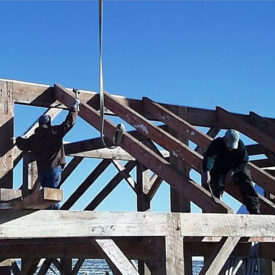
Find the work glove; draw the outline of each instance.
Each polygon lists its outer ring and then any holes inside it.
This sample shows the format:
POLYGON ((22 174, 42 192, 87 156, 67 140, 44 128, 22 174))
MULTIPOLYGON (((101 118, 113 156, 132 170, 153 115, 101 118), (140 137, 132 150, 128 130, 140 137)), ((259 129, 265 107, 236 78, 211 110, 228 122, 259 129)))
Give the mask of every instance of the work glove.
POLYGON ((203 171, 202 174, 202 179, 201 177, 202 182, 202 186, 205 188, 208 188, 209 185, 211 180, 210 172, 208 171, 203 171))
POLYGON ((73 103, 72 108, 73 108, 78 111, 79 111, 79 107, 80 103, 81 103, 79 99, 75 99, 73 103))

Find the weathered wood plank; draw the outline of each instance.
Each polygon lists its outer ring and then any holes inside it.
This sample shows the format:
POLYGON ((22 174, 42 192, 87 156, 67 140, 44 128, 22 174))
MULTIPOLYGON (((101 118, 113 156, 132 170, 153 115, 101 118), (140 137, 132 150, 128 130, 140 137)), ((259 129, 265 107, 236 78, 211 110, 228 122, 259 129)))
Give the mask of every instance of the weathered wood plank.
POLYGON ((61 208, 62 210, 66 210, 70 209, 73 205, 86 191, 96 180, 105 170, 111 163, 111 161, 107 160, 102 160, 97 166, 88 176, 81 184, 72 194, 62 206, 61 208))
POLYGON ((250 111, 248 121, 252 124, 258 128, 262 131, 266 133, 274 138, 275 138, 275 123, 271 121, 266 119, 254 112, 250 111))
POLYGON ((133 157, 124 150, 119 147, 112 149, 106 148, 90 151, 83 152, 79 153, 67 154, 70 156, 75 156, 89 158, 111 159, 114 160, 122 160, 126 161, 135 160, 135 158, 133 157))
POLYGON ((22 195, 22 191, 17 189, 0 188, 0 202, 8 201, 11 200, 20 198, 22 195))
POLYGON ((169 220, 168 228, 170 229, 167 236, 165 238, 165 242, 166 264, 166 274, 185 274, 184 263, 184 253, 183 238, 180 233, 179 227, 180 217, 177 213, 172 216, 174 217, 169 220))
POLYGON ((94 240, 102 250, 108 259, 114 264, 121 274, 130 275, 137 275, 139 274, 136 269, 133 265, 122 252, 112 239, 96 239, 94 240))
POLYGON ((7 188, 13 188, 13 150, 14 144, 13 146, 14 126, 14 106, 13 95, 10 83, 4 81, 0 81, 0 145, 1 143, 0 150, 0 187, 7 188))
POLYGON ((225 110, 220 107, 217 107, 216 109, 218 116, 229 126, 227 127, 233 128, 243 133, 249 137, 256 141, 272 152, 275 152, 275 139, 263 132, 258 129, 258 128, 251 124, 247 121, 241 118, 237 119, 229 112, 225 110))
POLYGON ((209 143, 209 137, 205 134, 201 132, 198 134, 194 130, 194 126, 189 123, 185 120, 179 117, 172 112, 167 109, 166 109, 161 105, 153 101, 146 97, 143 97, 143 100, 144 108, 146 111, 154 116, 154 118, 159 119, 171 128, 177 131, 177 133, 184 135, 184 137, 199 145, 205 149, 206 149, 209 143))
MULTIPOLYGON (((81 237, 97 237, 140 236, 167 236, 169 220, 175 214, 169 213, 131 212, 103 212, 47 210, 36 211, 26 210, 18 211, 0 210, 0 239, 56 238, 81 237)), ((182 236, 209 236, 218 237, 222 236, 235 237, 275 237, 275 216, 271 215, 253 215, 219 214, 200 214, 180 213, 181 222, 180 229, 182 236)))
POLYGON ((208 275, 219 274, 219 273, 222 269, 225 263, 234 249, 240 239, 240 237, 230 237, 228 238, 227 238, 222 246, 216 255, 215 250, 210 253, 210 256, 208 260, 208 263, 204 265, 203 269, 200 271, 200 275, 208 275))
POLYGON ((63 191, 58 189, 49 188, 45 188, 38 190, 26 197, 21 201, 17 202, 13 207, 14 210, 29 209, 44 209, 58 202, 62 201, 63 197, 63 191))
POLYGON ((180 214, 181 220, 181 231, 183 236, 214 236, 249 237, 255 236, 260 237, 275 237, 275 216, 271 215, 251 215, 229 214, 225 215, 221 214, 180 214))

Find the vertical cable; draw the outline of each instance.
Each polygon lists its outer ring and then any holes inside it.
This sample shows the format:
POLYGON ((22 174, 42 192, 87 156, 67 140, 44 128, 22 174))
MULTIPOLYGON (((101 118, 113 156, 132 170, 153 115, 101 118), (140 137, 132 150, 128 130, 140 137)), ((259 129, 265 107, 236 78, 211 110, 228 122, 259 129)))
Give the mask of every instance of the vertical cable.
POLYGON ((105 147, 107 147, 106 146, 103 135, 104 135, 103 130, 104 132, 104 103, 103 76, 103 71, 102 52, 102 43, 103 23, 103 0, 99 0, 99 80, 100 100, 100 133, 102 142, 105 147))

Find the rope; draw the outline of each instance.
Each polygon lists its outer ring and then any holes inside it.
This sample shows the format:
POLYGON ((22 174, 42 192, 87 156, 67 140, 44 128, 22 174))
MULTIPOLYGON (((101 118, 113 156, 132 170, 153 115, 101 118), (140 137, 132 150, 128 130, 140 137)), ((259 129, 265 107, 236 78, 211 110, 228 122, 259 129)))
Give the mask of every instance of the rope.
POLYGON ((100 134, 102 142, 104 147, 107 147, 105 143, 103 135, 104 125, 104 101, 103 82, 103 71, 102 52, 102 43, 103 23, 103 0, 99 0, 99 80, 100 100, 100 134))

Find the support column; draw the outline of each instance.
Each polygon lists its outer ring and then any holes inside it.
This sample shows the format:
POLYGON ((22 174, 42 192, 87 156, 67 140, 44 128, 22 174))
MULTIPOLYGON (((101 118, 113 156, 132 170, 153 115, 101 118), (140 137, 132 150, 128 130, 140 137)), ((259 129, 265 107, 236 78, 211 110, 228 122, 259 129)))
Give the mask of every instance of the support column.
POLYGON ((181 233, 180 228, 180 220, 179 215, 177 216, 171 217, 171 221, 169 223, 169 229, 170 227, 169 235, 165 237, 166 262, 166 273, 167 275, 174 274, 193 274, 191 273, 187 273, 185 269, 184 262, 184 257, 183 238, 180 233, 181 233))
POLYGON ((37 179, 38 175, 36 162, 33 158, 31 153, 27 152, 28 153, 24 153, 23 158, 23 177, 22 196, 24 197, 28 196, 33 188, 37 179))
MULTIPOLYGON (((187 199, 188 194, 185 198, 177 192, 174 188, 170 188, 171 213, 172 212, 185 212, 187 213, 191 212, 191 203, 189 199, 187 199)), ((190 173, 190 168, 185 162, 178 158, 173 156, 173 154, 170 154, 170 163, 183 174, 188 178, 190 173)), ((188 254, 184 255, 184 260, 185 270, 186 274, 192 274, 192 255, 188 254)), ((180 140, 182 142, 188 145, 188 141, 183 135, 179 135, 175 130, 171 129, 168 131, 174 136, 180 140)))
MULTIPOLYGON (((144 192, 145 186, 149 184, 150 182, 150 177, 149 170, 139 163, 137 163, 137 177, 136 184, 137 204, 137 211, 150 211, 150 202, 147 198, 144 192)), ((151 272, 147 264, 143 261, 139 260, 138 263, 138 270, 139 274, 144 275, 149 275, 152 273, 151 272)))
POLYGON ((137 180, 136 184, 137 198, 137 211, 150 211, 150 202, 144 192, 146 185, 149 185, 150 183, 150 177, 149 170, 139 163, 137 163, 137 180))
POLYGON ((10 83, 4 81, 0 81, 0 168, 1 166, 0 173, 0 187, 7 188, 13 188, 13 143, 14 115, 14 106, 12 88, 10 83))

